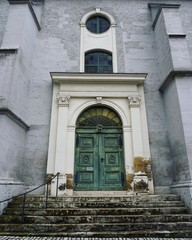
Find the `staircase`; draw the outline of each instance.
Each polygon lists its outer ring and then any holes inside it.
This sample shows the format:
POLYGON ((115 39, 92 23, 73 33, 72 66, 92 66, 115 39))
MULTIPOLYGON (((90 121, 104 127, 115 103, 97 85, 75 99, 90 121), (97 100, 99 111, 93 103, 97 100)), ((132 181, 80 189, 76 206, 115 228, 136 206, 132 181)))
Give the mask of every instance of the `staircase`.
POLYGON ((114 195, 101 197, 102 196, 87 197, 89 196, 82 197, 78 196, 68 197, 63 196, 58 198, 50 197, 47 204, 47 209, 45 209, 45 196, 29 196, 26 199, 24 217, 21 216, 22 210, 22 197, 15 198, 9 204, 0 218, 0 236, 45 236, 86 237, 172 237, 192 237, 192 214, 189 214, 183 203, 177 195, 152 195, 132 196, 126 195, 118 196, 114 195))

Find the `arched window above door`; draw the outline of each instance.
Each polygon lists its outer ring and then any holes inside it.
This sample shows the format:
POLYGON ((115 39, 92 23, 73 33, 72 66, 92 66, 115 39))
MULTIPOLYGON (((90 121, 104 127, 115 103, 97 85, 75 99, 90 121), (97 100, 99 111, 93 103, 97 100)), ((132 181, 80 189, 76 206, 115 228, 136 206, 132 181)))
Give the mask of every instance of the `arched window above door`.
POLYGON ((85 72, 88 73, 111 73, 113 72, 112 59, 112 54, 107 52, 101 51, 92 51, 85 54, 85 72))
POLYGON ((97 106, 86 109, 81 115, 80 115, 77 121, 77 127, 95 127, 99 126, 104 127, 121 127, 122 125, 121 119, 119 117, 116 112, 111 109, 104 106, 97 106))

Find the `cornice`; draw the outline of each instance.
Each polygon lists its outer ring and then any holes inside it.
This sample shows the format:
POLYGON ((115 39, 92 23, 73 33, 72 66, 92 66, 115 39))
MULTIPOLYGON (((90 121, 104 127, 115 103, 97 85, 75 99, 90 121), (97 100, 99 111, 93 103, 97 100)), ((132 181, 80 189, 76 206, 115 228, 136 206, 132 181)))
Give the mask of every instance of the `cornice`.
POLYGON ((111 83, 119 83, 117 84, 127 83, 139 85, 144 83, 145 80, 147 75, 146 73, 125 73, 103 74, 98 74, 78 73, 73 73, 55 72, 50 72, 53 83, 59 83, 57 84, 66 83, 86 83, 90 84, 101 83, 106 83, 104 84, 111 83))

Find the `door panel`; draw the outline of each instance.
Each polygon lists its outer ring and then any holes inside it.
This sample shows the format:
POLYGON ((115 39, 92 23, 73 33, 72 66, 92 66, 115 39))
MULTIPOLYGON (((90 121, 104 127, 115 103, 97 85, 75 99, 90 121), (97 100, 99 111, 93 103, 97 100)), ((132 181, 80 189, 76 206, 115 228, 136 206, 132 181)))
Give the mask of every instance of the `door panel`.
POLYGON ((97 150, 98 140, 96 136, 97 135, 83 134, 79 134, 77 135, 76 144, 76 163, 75 161, 76 168, 75 179, 76 185, 76 189, 79 190, 94 190, 95 188, 95 184, 97 181, 97 176, 95 173, 97 170, 97 150))
POLYGON ((111 134, 106 133, 94 133, 90 134, 82 133, 77 134, 76 154, 75 171, 75 190, 122 190, 124 184, 122 181, 122 174, 124 174, 124 165, 122 145, 120 140, 122 134, 115 133, 111 134))
POLYGON ((124 173, 123 161, 123 157, 122 150, 119 143, 119 139, 121 135, 122 134, 103 134, 101 135, 100 136, 100 147, 102 155, 102 162, 100 170, 101 175, 100 188, 102 190, 122 190, 123 186, 122 182, 121 181, 121 175, 123 171, 124 173))

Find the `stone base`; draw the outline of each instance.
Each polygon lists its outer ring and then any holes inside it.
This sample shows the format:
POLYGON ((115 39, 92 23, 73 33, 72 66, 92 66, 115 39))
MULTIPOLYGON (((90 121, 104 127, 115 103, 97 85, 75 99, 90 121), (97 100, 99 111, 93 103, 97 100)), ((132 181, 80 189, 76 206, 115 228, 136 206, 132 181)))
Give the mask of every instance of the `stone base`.
POLYGON ((134 185, 134 192, 137 193, 147 193, 149 192, 148 179, 146 175, 144 174, 137 174, 139 175, 135 175, 133 179, 134 185))
POLYGON ((155 192, 155 194, 170 194, 171 193, 170 186, 155 186, 154 190, 155 192))
POLYGON ((184 201, 186 205, 190 210, 192 213, 192 181, 184 181, 186 182, 175 183, 175 184, 171 186, 171 193, 180 195, 182 200, 184 201))
MULTIPOLYGON (((18 195, 19 194, 23 193, 25 190, 24 191, 24 186, 22 182, 17 181, 12 178, 3 178, 1 179, 0 180, 0 202, 13 197, 18 195)), ((0 214, 1 214, 3 210, 7 205, 9 201, 4 202, 0 203, 0 214)))
POLYGON ((52 180, 50 188, 52 189, 50 191, 52 196, 58 196, 63 195, 65 194, 66 186, 66 174, 64 174, 60 173, 59 176, 52 180))

